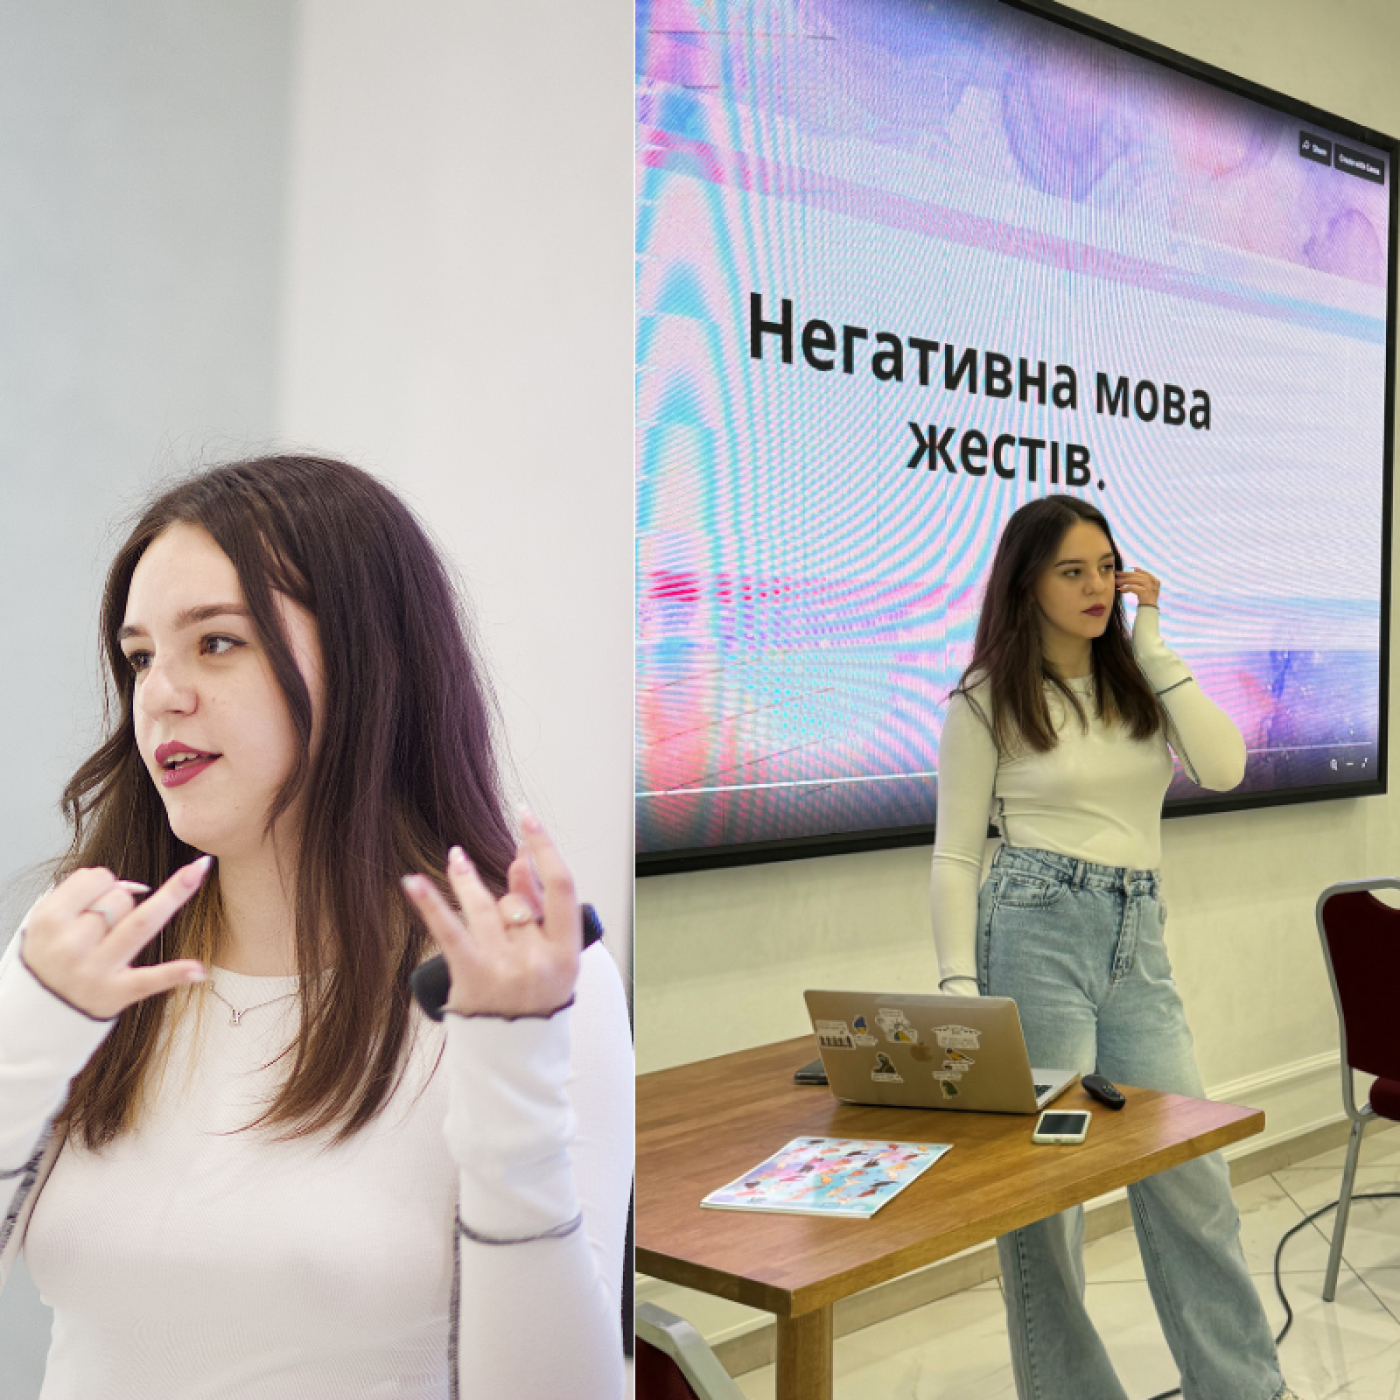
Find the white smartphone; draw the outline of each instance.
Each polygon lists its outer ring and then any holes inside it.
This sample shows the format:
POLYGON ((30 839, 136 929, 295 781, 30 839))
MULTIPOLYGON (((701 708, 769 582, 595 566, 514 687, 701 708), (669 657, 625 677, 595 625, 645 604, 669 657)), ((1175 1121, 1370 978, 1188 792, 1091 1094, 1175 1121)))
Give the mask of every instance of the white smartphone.
POLYGON ((1090 1111, 1048 1110, 1042 1113, 1032 1136, 1033 1143, 1046 1144, 1077 1144, 1085 1141, 1092 1116, 1090 1111))

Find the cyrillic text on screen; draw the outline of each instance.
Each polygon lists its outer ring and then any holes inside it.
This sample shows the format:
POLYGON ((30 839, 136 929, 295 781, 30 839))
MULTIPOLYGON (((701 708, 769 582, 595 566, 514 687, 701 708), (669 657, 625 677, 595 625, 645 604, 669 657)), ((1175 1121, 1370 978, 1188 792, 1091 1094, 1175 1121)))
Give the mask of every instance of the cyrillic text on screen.
MULTIPOLYGON (((932 338, 813 318, 799 320, 791 297, 765 301, 762 293, 750 292, 748 340, 750 359, 761 361, 773 354, 786 366, 800 362, 819 373, 866 374, 881 382, 904 382, 1065 411, 1078 411, 1080 374, 1073 365, 954 344, 932 338)), ((928 469, 1013 479, 1020 472, 1029 480, 1074 487, 1090 485, 1090 448, 1081 443, 1007 433, 989 435, 981 430, 908 423, 917 445, 907 468, 927 462, 928 469)), ((1094 410, 1097 416, 1206 431, 1211 428, 1212 403, 1207 390, 1094 370, 1094 410)))
POLYGON ((1090 449, 1082 444, 1003 433, 990 438, 976 428, 960 431, 954 426, 927 425, 926 429, 911 421, 907 424, 916 442, 915 450, 905 467, 915 469, 926 459, 928 470, 962 471, 975 478, 987 475, 989 469, 1004 479, 1014 479, 1020 470, 1031 483, 1043 479, 1050 485, 1087 486, 1090 480, 1090 449))

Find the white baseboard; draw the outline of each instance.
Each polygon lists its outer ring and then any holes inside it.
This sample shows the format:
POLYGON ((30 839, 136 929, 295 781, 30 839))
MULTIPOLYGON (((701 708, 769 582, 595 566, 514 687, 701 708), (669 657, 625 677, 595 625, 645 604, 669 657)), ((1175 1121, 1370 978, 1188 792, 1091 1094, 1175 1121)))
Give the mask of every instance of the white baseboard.
POLYGON ((1206 1088, 1207 1097, 1218 1102, 1243 1104, 1262 1109, 1267 1117, 1264 1132, 1224 1150, 1227 1158, 1252 1155, 1272 1142, 1285 1140, 1334 1120, 1341 1114, 1339 1050, 1331 1050, 1206 1088))

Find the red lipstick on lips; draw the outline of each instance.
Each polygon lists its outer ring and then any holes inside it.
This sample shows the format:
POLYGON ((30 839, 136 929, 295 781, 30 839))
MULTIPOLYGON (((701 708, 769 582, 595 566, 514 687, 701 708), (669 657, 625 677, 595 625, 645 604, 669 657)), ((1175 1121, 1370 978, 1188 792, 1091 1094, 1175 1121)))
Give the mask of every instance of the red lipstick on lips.
POLYGON ((1087 614, 1096 618, 1103 616, 1107 610, 1104 605, 1096 605, 1083 611, 1087 614))
POLYGON ((168 742, 157 747, 154 757, 161 770, 159 781, 164 788, 179 786, 191 780, 219 758, 219 754, 196 750, 189 746, 178 742, 168 742))

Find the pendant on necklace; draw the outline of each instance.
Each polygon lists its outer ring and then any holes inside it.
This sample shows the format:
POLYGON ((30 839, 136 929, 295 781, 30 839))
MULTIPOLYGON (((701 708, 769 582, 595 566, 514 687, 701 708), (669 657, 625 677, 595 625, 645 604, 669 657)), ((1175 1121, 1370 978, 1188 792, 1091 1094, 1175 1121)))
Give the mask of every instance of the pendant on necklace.
POLYGON ((241 1025, 241 1020, 245 1012, 231 1009, 231 1018, 230 1025, 236 1028, 241 1025))

